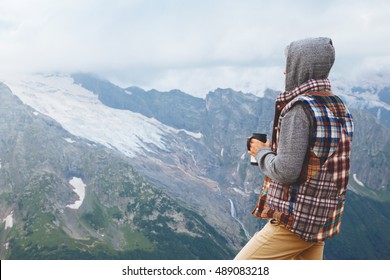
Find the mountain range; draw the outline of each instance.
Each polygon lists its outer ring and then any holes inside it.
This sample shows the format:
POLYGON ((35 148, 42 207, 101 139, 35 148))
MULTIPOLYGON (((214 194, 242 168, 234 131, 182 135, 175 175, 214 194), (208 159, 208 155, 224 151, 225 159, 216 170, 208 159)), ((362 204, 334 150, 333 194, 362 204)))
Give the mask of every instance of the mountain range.
MULTIPOLYGON (((261 97, 228 89, 217 89, 203 98, 194 97, 179 90, 163 92, 136 87, 122 88, 106 80, 87 74, 68 75, 32 75, 5 79, 0 86, 0 218, 0 258, 14 259, 230 259, 264 223, 249 214, 255 204, 262 179, 261 173, 249 163, 245 145, 246 139, 252 132, 265 132, 270 136, 276 91, 268 88, 261 97)), ((355 132, 352 150, 351 178, 341 234, 326 243, 325 259, 389 259, 390 229, 388 225, 390 210, 389 162, 390 86, 363 83, 351 86, 337 80, 333 90, 342 97, 351 109, 355 120, 355 132)))

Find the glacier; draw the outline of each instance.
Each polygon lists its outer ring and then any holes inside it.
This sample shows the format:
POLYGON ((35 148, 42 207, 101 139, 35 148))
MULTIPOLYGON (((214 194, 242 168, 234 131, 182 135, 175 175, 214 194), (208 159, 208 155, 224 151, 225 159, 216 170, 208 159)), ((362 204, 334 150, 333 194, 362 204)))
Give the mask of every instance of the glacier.
POLYGON ((22 75, 7 78, 5 82, 11 90, 22 102, 35 110, 34 115, 38 112, 52 118, 62 125, 65 130, 78 137, 83 138, 116 150, 131 158, 144 155, 149 152, 155 154, 155 148, 168 152, 171 144, 163 139, 172 139, 167 134, 176 134, 183 132, 193 138, 198 140, 202 137, 201 133, 175 129, 165 125, 153 118, 149 118, 141 114, 125 110, 115 109, 106 106, 99 101, 97 95, 74 83, 73 78, 69 75, 46 75, 37 74, 33 75, 22 75))

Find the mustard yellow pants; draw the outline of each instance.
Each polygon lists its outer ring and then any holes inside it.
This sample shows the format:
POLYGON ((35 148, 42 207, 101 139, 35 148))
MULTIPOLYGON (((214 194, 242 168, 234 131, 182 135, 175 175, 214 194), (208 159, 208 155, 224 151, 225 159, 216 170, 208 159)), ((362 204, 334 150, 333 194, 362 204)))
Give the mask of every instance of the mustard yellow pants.
POLYGON ((277 222, 273 220, 269 222, 258 232, 254 235, 236 256, 234 260, 322 260, 323 256, 324 242, 307 242, 288 230, 277 222))

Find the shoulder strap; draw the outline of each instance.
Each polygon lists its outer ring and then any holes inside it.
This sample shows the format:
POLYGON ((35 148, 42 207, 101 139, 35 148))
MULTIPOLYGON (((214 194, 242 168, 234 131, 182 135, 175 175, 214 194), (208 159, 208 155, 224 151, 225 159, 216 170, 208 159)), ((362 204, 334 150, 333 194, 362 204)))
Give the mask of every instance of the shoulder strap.
POLYGON ((333 96, 334 94, 330 91, 324 91, 320 92, 316 91, 310 91, 305 93, 304 94, 304 95, 308 95, 321 96, 333 96))

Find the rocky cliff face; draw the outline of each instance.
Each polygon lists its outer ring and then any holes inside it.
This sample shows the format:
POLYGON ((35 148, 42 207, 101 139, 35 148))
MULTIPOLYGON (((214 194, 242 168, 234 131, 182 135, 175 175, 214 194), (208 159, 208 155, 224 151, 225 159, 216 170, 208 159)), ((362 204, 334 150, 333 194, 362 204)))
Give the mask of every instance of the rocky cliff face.
POLYGON ((369 188, 375 190, 379 190, 390 191, 390 152, 388 147, 390 147, 389 129, 382 125, 375 117, 363 110, 358 110, 354 109, 352 113, 354 117, 355 129, 353 145, 352 144, 351 166, 352 174, 354 174, 369 188))

